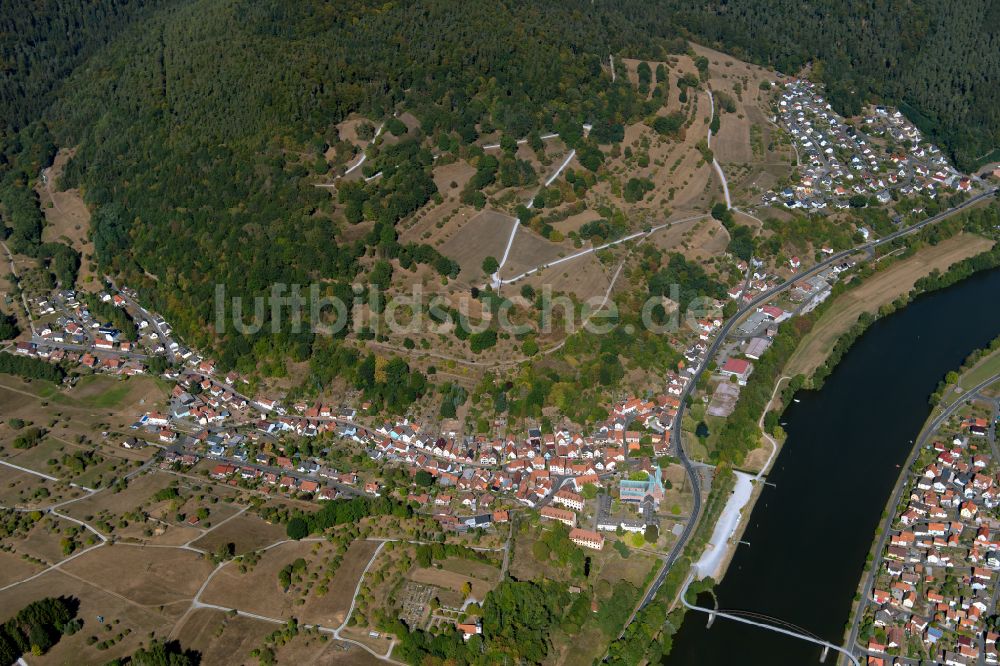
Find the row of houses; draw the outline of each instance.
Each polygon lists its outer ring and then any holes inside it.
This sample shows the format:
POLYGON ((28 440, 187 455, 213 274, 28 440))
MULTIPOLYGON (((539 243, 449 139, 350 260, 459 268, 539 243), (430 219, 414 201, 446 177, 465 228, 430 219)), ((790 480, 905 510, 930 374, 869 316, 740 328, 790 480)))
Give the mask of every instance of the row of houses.
POLYGON ((951 439, 935 441, 919 458, 909 483, 905 504, 898 514, 880 563, 877 580, 868 601, 873 626, 883 632, 887 639, 870 638, 866 650, 876 660, 890 652, 918 659, 923 655, 911 653, 914 641, 938 663, 962 666, 979 663, 998 664, 997 635, 987 629, 986 617, 993 612, 993 597, 1000 565, 1000 522, 993 515, 1000 502, 1000 473, 982 437, 962 431, 951 439))

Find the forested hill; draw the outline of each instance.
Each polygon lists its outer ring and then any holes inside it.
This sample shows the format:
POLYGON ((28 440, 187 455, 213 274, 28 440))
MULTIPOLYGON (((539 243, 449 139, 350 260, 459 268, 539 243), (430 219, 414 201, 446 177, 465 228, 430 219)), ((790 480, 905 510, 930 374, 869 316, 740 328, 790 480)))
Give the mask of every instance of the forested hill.
MULTIPOLYGON (((63 83, 58 100, 46 117, 58 146, 80 146, 65 175, 65 185, 80 185, 95 212, 92 224, 98 260, 140 289, 147 273, 158 277, 146 293, 188 339, 204 344, 216 284, 223 283, 230 294, 257 294, 276 282, 307 284, 321 278, 345 284, 358 274, 358 259, 393 231, 391 226, 434 192, 426 174, 413 173, 431 163, 418 151, 401 144, 408 172, 397 180, 387 176, 378 187, 414 194, 401 204, 396 196, 383 229, 358 243, 339 242, 330 216, 330 194, 313 186, 322 153, 337 142, 336 124, 354 110, 379 120, 399 111, 417 116, 423 137, 463 147, 494 127, 519 138, 531 131, 567 127, 578 133, 582 122, 594 122, 596 130, 638 118, 647 111, 625 78, 613 84, 600 67, 610 51, 662 57, 665 48, 684 49, 659 9, 631 0, 636 12, 628 15, 615 6, 568 0, 458 3, 453 0, 383 3, 358 0, 190 0, 174 3, 125 33, 63 83)), ((246 336, 233 336, 240 348, 222 356, 226 361, 248 353, 246 336)))
POLYGON ((958 3, 933 0, 718 0, 694 3, 680 0, 670 0, 676 23, 685 27, 693 37, 716 44, 727 51, 792 74, 807 62, 815 61, 817 72, 828 86, 830 100, 842 113, 856 114, 865 98, 881 99, 898 104, 920 127, 944 145, 961 168, 968 169, 982 162, 1000 159, 1000 139, 1000 3, 995 0, 964 0, 958 3))
POLYGON ((114 37, 132 20, 173 0, 103 0, 99 2, 79 0, 0 0, 0 129, 13 132, 38 117, 51 100, 51 92, 73 69, 114 37))
MULTIPOLYGON (((66 169, 64 186, 79 185, 94 212, 92 227, 100 268, 124 275, 194 343, 209 343, 214 286, 223 283, 230 294, 257 294, 275 282, 306 284, 320 278, 344 286, 359 275, 365 254, 393 258, 399 250, 393 226, 434 196, 428 147, 457 153, 494 128, 519 138, 537 130, 579 131, 581 121, 594 123, 593 136, 608 142, 625 123, 651 113, 623 76, 613 83, 601 67, 610 53, 654 60, 685 49, 684 35, 792 72, 813 60, 841 110, 855 110, 865 95, 899 102, 966 167, 1000 143, 998 2, 941 3, 936 0, 706 0, 500 0, 492 2, 445 0, 111 0, 99 3, 85 0, 0 1, 3 66, 0 70, 0 111, 15 127, 42 118, 0 149, 0 198, 12 240, 43 258, 53 250, 40 242, 41 216, 29 184, 57 147, 80 147, 66 169), (385 152, 384 162, 393 166, 365 200, 379 226, 352 244, 341 241, 329 194, 312 186, 330 166, 322 156, 335 147, 334 169, 348 157, 337 145, 336 124, 353 111, 382 120, 397 112, 413 113, 421 130, 385 152)), ((246 336, 233 336, 222 357, 225 362, 252 354, 246 336)))

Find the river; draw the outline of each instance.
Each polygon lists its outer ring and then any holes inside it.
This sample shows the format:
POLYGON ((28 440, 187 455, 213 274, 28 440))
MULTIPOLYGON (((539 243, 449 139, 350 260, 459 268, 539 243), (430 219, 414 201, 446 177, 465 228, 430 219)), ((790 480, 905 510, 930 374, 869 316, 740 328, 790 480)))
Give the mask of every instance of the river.
MULTIPOLYGON (((767 480, 776 485, 765 487, 752 513, 743 538, 750 546, 740 545, 726 575, 715 591, 720 609, 750 611, 788 622, 839 645, 880 516, 915 439, 931 410, 927 399, 946 372, 957 368, 971 351, 984 346, 1000 332, 1000 271, 984 272, 946 289, 921 296, 905 308, 875 323, 851 348, 820 390, 799 392, 782 417, 788 437, 767 480)), ((809 643, 719 618, 707 629, 705 614, 689 612, 674 639, 673 651, 662 663, 672 666, 793 665, 818 663, 820 648, 809 643)), ((700 606, 712 606, 711 597, 702 594, 700 606)), ((834 663, 836 655, 831 653, 826 663, 834 663)))

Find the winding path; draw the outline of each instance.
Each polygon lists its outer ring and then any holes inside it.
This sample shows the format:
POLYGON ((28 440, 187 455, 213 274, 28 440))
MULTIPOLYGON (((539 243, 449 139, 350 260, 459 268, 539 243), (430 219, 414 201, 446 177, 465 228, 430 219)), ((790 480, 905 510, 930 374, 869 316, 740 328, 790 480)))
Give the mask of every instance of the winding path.
MULTIPOLYGON (((496 289, 506 282, 500 278, 500 273, 507 260, 520 224, 520 219, 516 218, 513 224, 507 244, 502 257, 498 265, 497 269, 491 277, 492 284, 496 289)), ((565 159, 553 174, 547 179, 542 187, 548 187, 555 181, 570 162, 576 156, 576 150, 572 149, 565 159)), ((533 208, 533 198, 525 205, 529 209, 533 208)))
MULTIPOLYGON (((712 165, 719 177, 722 185, 727 209, 733 209, 732 203, 727 181, 720 164, 715 157, 713 152, 712 165)), ((714 102, 714 98, 710 89, 706 89, 710 103, 711 113, 707 138, 707 145, 710 151, 711 145, 712 133, 711 124, 715 117, 714 102)))

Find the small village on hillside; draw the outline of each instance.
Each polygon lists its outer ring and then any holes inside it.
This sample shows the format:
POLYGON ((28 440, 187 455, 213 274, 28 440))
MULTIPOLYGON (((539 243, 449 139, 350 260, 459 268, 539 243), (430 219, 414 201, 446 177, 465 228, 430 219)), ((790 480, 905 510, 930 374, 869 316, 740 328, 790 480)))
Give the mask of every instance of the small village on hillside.
POLYGON ((779 204, 791 209, 816 210, 863 207, 871 203, 884 205, 902 197, 924 194, 933 199, 941 192, 955 191, 970 192, 974 182, 950 165, 938 147, 929 142, 915 126, 898 110, 881 106, 872 107, 856 126, 837 114, 825 98, 820 87, 805 79, 791 79, 780 95, 778 120, 791 135, 799 163, 798 183, 779 192, 769 191, 762 196, 763 204, 779 204))

